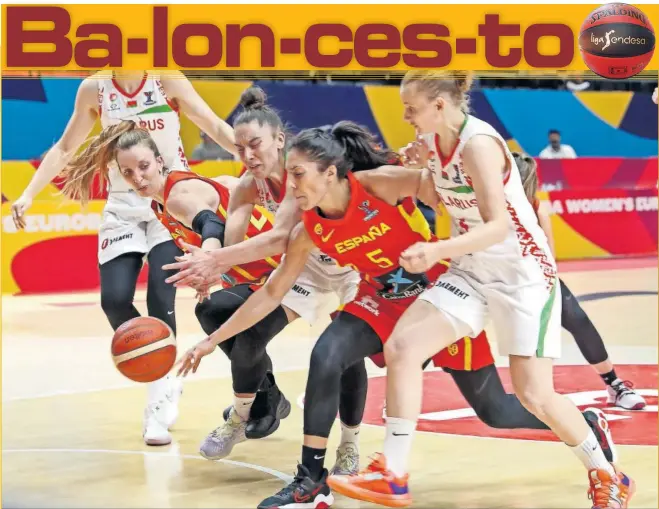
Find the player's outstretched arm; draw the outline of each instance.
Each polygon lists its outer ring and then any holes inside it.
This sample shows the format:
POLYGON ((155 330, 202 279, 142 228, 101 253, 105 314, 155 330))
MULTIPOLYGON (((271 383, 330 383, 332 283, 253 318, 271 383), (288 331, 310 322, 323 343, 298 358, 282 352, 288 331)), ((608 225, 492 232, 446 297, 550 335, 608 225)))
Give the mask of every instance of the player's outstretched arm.
POLYGON ((70 119, 61 137, 46 154, 35 174, 21 196, 12 204, 12 217, 17 228, 23 228, 25 224, 24 214, 30 207, 35 196, 62 171, 72 159, 91 131, 97 118, 97 111, 96 107, 98 92, 98 87, 94 78, 87 78, 81 83, 76 96, 74 110, 70 119))
POLYGON ((213 111, 199 94, 185 75, 178 73, 180 75, 161 79, 162 86, 168 98, 175 99, 181 111, 194 123, 224 149, 237 156, 234 132, 233 128, 213 111))
POLYGON ((181 359, 178 374, 185 376, 191 370, 195 373, 202 358, 213 352, 216 346, 251 327, 263 319, 280 305, 287 292, 291 289, 302 272, 314 245, 304 229, 303 224, 299 224, 292 233, 288 251, 280 266, 274 271, 264 286, 250 296, 244 304, 214 333, 187 352, 185 356, 181 359))

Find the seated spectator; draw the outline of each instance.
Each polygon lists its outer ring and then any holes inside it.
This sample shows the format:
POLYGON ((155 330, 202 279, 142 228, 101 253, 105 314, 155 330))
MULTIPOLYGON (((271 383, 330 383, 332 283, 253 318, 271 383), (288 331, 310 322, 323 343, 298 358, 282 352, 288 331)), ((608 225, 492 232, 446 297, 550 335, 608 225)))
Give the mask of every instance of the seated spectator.
POLYGON ((224 149, 212 140, 207 134, 200 130, 201 143, 194 148, 190 159, 193 161, 218 160, 235 160, 234 155, 224 149))
POLYGON ((553 129, 549 131, 549 145, 539 154, 539 158, 544 159, 569 159, 576 158, 577 156, 573 148, 569 145, 561 143, 561 136, 558 130, 553 129))

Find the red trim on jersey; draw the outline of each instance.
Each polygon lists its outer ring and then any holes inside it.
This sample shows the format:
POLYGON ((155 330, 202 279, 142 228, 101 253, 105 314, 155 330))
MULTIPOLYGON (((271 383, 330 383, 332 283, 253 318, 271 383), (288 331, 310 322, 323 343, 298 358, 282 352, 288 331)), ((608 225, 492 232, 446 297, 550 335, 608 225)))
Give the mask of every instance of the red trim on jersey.
POLYGON ((148 77, 144 76, 138 88, 132 93, 127 93, 119 84, 115 78, 112 78, 112 82, 114 87, 124 96, 131 99, 137 96, 141 91, 146 83, 148 77))
POLYGON ((288 174, 286 170, 284 170, 284 174, 280 191, 279 199, 275 199, 273 191, 267 179, 266 179, 265 183, 272 198, 277 204, 281 204, 286 192, 287 174, 288 174))

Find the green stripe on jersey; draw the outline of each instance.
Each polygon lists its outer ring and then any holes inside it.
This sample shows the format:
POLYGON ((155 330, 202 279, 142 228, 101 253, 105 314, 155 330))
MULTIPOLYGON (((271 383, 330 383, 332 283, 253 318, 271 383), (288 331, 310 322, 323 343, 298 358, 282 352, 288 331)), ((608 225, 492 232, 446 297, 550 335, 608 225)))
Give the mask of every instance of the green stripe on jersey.
POLYGON ((150 113, 164 113, 171 112, 173 111, 171 107, 167 104, 162 104, 164 105, 160 105, 149 108, 140 112, 140 115, 150 113))
POLYGON ((540 320, 540 325, 538 341, 538 346, 536 352, 536 357, 543 357, 544 355, 545 338, 549 321, 551 317, 553 309, 556 293, 556 289, 558 285, 558 281, 555 281, 551 293, 546 302, 542 310, 540 320))

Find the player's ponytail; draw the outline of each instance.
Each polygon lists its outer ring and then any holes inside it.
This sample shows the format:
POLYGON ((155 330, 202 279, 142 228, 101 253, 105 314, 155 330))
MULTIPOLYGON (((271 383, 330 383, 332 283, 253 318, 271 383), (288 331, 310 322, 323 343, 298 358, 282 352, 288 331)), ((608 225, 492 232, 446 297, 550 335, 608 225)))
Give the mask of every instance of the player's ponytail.
POLYGON ((100 173, 99 186, 99 192, 102 190, 108 178, 108 167, 116 158, 116 150, 125 150, 144 142, 154 153, 156 157, 160 157, 160 153, 155 143, 147 130, 138 127, 134 121, 123 121, 118 124, 109 126, 93 139, 86 149, 71 161, 59 175, 65 179, 62 192, 68 199, 79 200, 84 206, 88 203, 91 193, 91 188, 96 171, 100 173))
POLYGON ((350 170, 354 172, 371 169, 390 164, 395 164, 396 154, 380 147, 374 135, 365 128, 349 121, 342 121, 331 127, 317 128, 303 130, 290 141, 288 150, 294 149, 303 153, 310 160, 317 163, 319 171, 323 172, 333 165, 337 168, 338 178, 345 178, 350 170))
POLYGON ((242 93, 240 99, 240 104, 243 108, 234 121, 233 125, 235 127, 241 124, 247 124, 255 120, 262 126, 266 124, 270 125, 275 132, 281 131, 285 131, 282 120, 278 114, 272 107, 267 104, 267 96, 264 90, 257 86, 251 86, 242 93))
POLYGON ((535 200, 538 186, 537 165, 536 161, 530 155, 517 152, 512 152, 513 157, 521 178, 524 190, 528 200, 533 203, 535 200))

